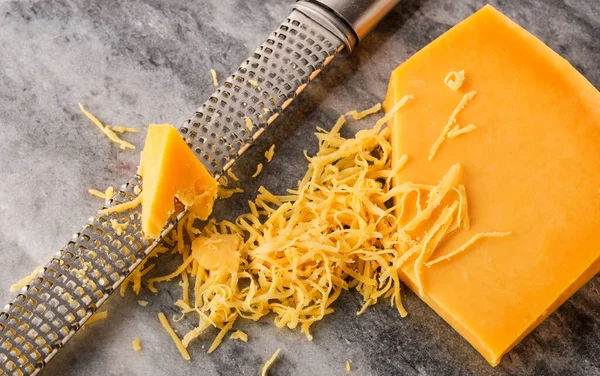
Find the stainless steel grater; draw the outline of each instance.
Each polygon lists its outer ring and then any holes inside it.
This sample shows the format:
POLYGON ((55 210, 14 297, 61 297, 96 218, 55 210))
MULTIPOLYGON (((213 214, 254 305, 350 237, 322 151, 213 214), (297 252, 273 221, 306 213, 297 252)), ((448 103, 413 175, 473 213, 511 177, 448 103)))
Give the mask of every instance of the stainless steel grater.
MULTIPOLYGON (((216 178, 222 175, 235 161, 289 105, 335 56, 345 49, 351 52, 360 40, 397 4, 398 0, 301 0, 296 3, 288 17, 241 65, 179 129, 186 142, 216 178), (245 117, 252 119, 254 126, 250 131, 246 125, 245 117)), ((76 332, 121 283, 142 261, 157 244, 143 239, 141 228, 141 207, 121 213, 91 217, 88 222, 54 257, 39 273, 0 313, 0 375, 35 375, 76 332), (113 229, 110 220, 130 223, 120 236, 113 229)), ((105 203, 106 207, 132 200, 140 193, 141 177, 136 175, 123 185, 111 200, 105 203)), ((164 237, 186 213, 182 212, 163 229, 164 237)))

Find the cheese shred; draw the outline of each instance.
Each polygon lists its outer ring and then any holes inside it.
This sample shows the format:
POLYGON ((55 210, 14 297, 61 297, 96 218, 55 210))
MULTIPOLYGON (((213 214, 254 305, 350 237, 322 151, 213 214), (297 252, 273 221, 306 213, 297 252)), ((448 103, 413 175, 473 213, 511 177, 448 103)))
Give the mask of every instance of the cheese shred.
POLYGON ((261 164, 260 162, 257 166, 257 168, 255 172, 252 176, 252 178, 255 178, 262 172, 263 166, 262 162, 261 164))
POLYGON ((455 91, 458 91, 464 82, 465 76, 464 70, 457 71, 459 72, 453 71, 449 72, 445 78, 444 79, 444 83, 451 89, 455 91))
POLYGON ((261 374, 261 376, 266 376, 269 369, 275 361, 277 358, 280 352, 280 348, 278 348, 268 361, 267 361, 263 367, 261 374))
POLYGON ((186 360, 191 360, 190 356, 187 350, 171 326, 163 312, 159 312, 158 315, 160 322, 163 327, 171 337, 178 350, 182 356, 186 360))
POLYGON ((476 91, 471 91, 463 96, 461 100, 451 114, 449 118, 440 135, 433 145, 430 150, 429 160, 431 161, 437 152, 437 151, 447 136, 449 131, 451 130, 452 126, 456 124, 456 119, 459 113, 464 109, 468 102, 474 98, 477 93, 476 91))
POLYGON ((131 201, 125 202, 99 211, 99 215, 107 215, 113 213, 119 213, 123 212, 127 210, 133 209, 140 205, 142 200, 142 195, 138 195, 136 198, 131 201))
POLYGON ((267 162, 271 162, 272 159, 274 155, 275 151, 275 145, 273 144, 264 154, 264 155, 267 160, 267 162))
POLYGON ((218 78, 216 70, 212 69, 210 69, 210 73, 212 78, 213 85, 216 87, 220 87, 219 86, 218 78))
POLYGON ((107 310, 102 312, 98 312, 90 316, 90 317, 85 323, 85 325, 89 325, 95 322, 106 319, 108 314, 107 310))
POLYGON ((79 108, 88 119, 102 132, 112 141, 120 145, 120 149, 135 149, 135 146, 130 143, 123 140, 118 137, 115 132, 108 127, 103 125, 101 121, 95 116, 91 113, 79 102, 79 108))
POLYGON ((245 332, 238 330, 231 334, 230 339, 235 339, 245 342, 249 341, 248 340, 248 336, 245 332))
POLYGON ((39 271, 43 269, 43 266, 37 266, 32 273, 18 281, 18 282, 10 286, 10 292, 16 292, 22 289, 23 287, 27 285, 38 275, 39 271))
POLYGON ((485 233, 479 233, 475 235, 460 247, 453 251, 432 261, 425 264, 425 266, 429 267, 438 263, 444 261, 448 260, 457 255, 465 251, 469 247, 477 241, 477 240, 485 238, 499 238, 507 236, 511 234, 511 232, 489 232, 485 233))

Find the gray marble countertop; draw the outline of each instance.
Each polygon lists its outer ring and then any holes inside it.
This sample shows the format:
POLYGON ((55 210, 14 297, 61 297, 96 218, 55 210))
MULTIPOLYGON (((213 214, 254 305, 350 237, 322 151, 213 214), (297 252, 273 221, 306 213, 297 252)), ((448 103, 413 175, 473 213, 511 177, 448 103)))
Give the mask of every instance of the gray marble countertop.
MULTIPOLYGON (((106 140, 80 113, 76 103, 81 102, 107 123, 145 128, 148 123, 182 123, 213 90, 208 68, 214 68, 225 77, 286 17, 293 0, 107 0, 99 1, 75 0, 1 1, 0 6, 0 271, 0 302, 10 301, 9 286, 51 257, 102 203, 87 193, 89 187, 118 186, 136 171, 138 152, 122 151, 106 140)), ((402 320, 388 304, 380 303, 359 318, 354 314, 362 304, 358 295, 346 292, 335 306, 336 311, 314 327, 314 340, 310 343, 297 331, 275 329, 270 319, 240 325, 251 336, 248 344, 227 340, 212 356, 205 353, 215 334, 211 333, 191 346, 192 361, 183 361, 157 322, 157 311, 174 312, 172 303, 179 293, 175 283, 164 288, 156 296, 144 290, 140 296, 113 297, 106 303, 109 317, 79 333, 44 370, 44 375, 255 375, 278 346, 283 352, 271 371, 273 375, 345 375, 345 360, 352 359, 352 375, 498 375, 509 374, 600 375, 600 277, 595 277, 517 346, 497 368, 491 368, 474 349, 413 294, 405 290, 404 300, 410 316, 402 320), (131 341, 139 336, 145 349, 137 354, 131 350, 131 341), (148 308, 139 307, 137 299, 149 300, 148 308)), ((260 184, 278 192, 294 185, 306 167, 301 151, 317 149, 313 133, 316 126, 330 127, 340 112, 369 106, 383 99, 391 70, 454 24, 484 5, 484 0, 404 0, 350 58, 337 59, 276 124, 240 161, 239 170, 250 171, 256 164, 253 159, 276 141, 279 151, 257 180, 242 176, 247 194, 218 207, 217 216, 230 217, 242 212, 260 184)), ((596 86, 600 87, 600 6, 597 0, 495 0, 491 3, 565 57, 596 86)), ((126 137, 141 148, 144 132, 126 137)), ((174 264, 166 257, 162 269, 169 270, 174 264)), ((190 328, 194 323, 183 321, 180 328, 190 328)))

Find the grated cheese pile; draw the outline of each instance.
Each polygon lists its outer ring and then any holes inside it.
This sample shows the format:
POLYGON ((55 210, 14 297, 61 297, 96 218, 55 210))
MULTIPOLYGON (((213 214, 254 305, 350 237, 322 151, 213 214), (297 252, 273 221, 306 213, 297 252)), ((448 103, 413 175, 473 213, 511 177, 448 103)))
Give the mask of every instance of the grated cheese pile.
POLYGON ((131 283, 135 294, 139 293, 143 278, 149 291, 158 292, 156 284, 178 278, 181 282, 181 295, 175 303, 183 316, 197 320, 197 325, 179 339, 163 314, 160 319, 184 357, 188 359, 187 349, 194 340, 210 328, 217 328, 219 332, 208 352, 214 351, 239 319, 258 320, 272 313, 276 327, 298 328, 310 341, 310 327, 334 311, 331 307, 343 290, 354 289, 363 296, 364 303, 358 314, 382 299, 388 299, 403 318, 407 313, 401 301, 398 271, 405 263, 413 262, 421 295, 426 286, 422 276, 424 268, 464 251, 470 243, 439 259, 431 261, 437 247, 450 232, 469 227, 466 188, 458 183, 461 170, 460 164, 454 164, 437 185, 397 182, 392 186, 392 180, 409 158, 405 155, 392 167, 390 129, 384 127, 387 121, 414 97, 406 96, 376 122, 374 128, 360 131, 352 138, 343 138, 339 131, 346 121, 345 116, 340 117, 330 132, 319 130, 316 134, 320 146, 317 154, 308 158, 308 170, 296 189, 289 189, 285 195, 275 195, 260 186, 256 200, 248 202, 249 212, 238 217, 234 222, 210 220, 201 230, 195 226, 196 218, 190 215, 183 219, 165 241, 173 247, 158 246, 121 286, 121 295, 131 283), (145 275, 156 265, 149 260, 171 250, 181 256, 181 264, 171 273, 146 279, 145 275))

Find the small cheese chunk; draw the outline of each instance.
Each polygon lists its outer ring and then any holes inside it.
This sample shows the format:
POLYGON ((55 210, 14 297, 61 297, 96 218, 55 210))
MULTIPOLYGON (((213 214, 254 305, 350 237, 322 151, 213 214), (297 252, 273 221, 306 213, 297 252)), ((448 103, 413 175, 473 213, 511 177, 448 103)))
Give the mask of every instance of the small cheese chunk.
POLYGON ((166 124, 158 125, 150 124, 143 153, 142 170, 143 181, 142 188, 142 227, 145 235, 154 239, 158 238, 167 220, 175 212, 174 197, 185 205, 187 209, 202 219, 206 219, 212 211, 213 203, 217 193, 217 183, 197 157, 185 142, 173 126, 166 124))
POLYGON ((238 270, 239 262, 239 253, 238 249, 240 245, 241 241, 238 236, 230 234, 214 234, 209 237, 199 237, 194 240, 192 244, 192 256, 198 263, 202 267, 209 270, 221 270, 232 274, 238 270))

